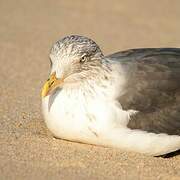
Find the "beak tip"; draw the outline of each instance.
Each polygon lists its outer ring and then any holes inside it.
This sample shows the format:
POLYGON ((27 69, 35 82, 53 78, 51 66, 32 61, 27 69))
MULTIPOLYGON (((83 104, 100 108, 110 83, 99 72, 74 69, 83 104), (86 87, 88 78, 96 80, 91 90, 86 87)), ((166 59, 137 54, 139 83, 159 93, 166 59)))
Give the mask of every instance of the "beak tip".
POLYGON ((47 96, 49 91, 49 85, 48 80, 44 85, 41 92, 41 97, 43 98, 47 96))
POLYGON ((44 92, 41 92, 41 97, 43 98, 47 96, 44 92))
POLYGON ((56 77, 55 71, 54 73, 52 73, 50 77, 45 83, 42 89, 41 93, 41 97, 44 98, 45 97, 55 89, 57 88, 58 84, 62 83, 62 79, 60 82, 56 77))
POLYGON ((47 96, 41 93, 41 98, 43 98, 47 96))

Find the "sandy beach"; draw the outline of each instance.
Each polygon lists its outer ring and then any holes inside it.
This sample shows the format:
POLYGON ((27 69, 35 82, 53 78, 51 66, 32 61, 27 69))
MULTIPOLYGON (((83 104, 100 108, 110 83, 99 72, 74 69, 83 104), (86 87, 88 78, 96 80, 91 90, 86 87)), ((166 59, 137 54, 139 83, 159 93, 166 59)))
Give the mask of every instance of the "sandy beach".
POLYGON ((96 179, 113 179, 142 180, 146 179, 175 180, 180 179, 180 155, 174 156, 170 158, 151 157, 133 152, 127 152, 117 149, 106 148, 83 144, 75 143, 54 138, 45 125, 41 112, 41 103, 40 90, 49 73, 49 51, 53 43, 64 36, 71 34, 85 35, 95 40, 103 50, 104 54, 107 54, 126 49, 144 47, 180 47, 180 1, 176 0, 172 1, 168 0, 133 0, 114 0, 108 1, 84 0, 68 1, 62 0, 58 1, 52 0, 34 0, 30 1, 22 0, 15 1, 9 0, 0 0, 0 107, 0 180, 27 180, 35 179, 42 180, 54 180, 59 179, 63 180, 96 179))

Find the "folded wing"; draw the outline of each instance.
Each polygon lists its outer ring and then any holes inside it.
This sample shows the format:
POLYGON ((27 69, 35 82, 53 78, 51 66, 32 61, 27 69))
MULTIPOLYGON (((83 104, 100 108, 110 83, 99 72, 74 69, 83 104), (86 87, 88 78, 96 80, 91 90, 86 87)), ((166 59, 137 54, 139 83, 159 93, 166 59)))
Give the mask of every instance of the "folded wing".
POLYGON ((158 133, 166 133, 172 135, 180 135, 180 49, 176 48, 152 48, 148 49, 136 49, 120 52, 110 55, 106 57, 113 61, 118 61, 122 66, 124 70, 127 81, 124 94, 118 98, 124 110, 129 110, 131 109, 139 111, 138 113, 132 116, 129 122, 128 127, 132 129, 141 129, 149 132, 158 133))

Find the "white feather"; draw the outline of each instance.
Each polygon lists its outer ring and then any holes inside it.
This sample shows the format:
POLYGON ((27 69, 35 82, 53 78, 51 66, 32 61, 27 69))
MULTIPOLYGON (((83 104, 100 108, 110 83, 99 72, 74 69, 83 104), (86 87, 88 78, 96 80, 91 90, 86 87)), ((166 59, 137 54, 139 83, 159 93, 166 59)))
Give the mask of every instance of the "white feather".
MULTIPOLYGON (((79 88, 79 90, 74 90, 64 88, 64 89, 58 91, 54 94, 50 96, 45 97, 42 102, 43 112, 47 126, 56 137, 69 140, 99 145, 114 147, 119 148, 130 151, 134 151, 151 155, 160 155, 168 153, 180 149, 180 136, 172 136, 164 134, 160 134, 148 133, 144 131, 136 130, 131 130, 126 127, 130 118, 131 113, 135 113, 135 111, 124 111, 118 103, 117 101, 106 97, 106 95, 103 96, 98 94, 95 96, 87 96, 83 94, 83 89, 79 88)), ((96 92, 99 92, 100 89, 97 90, 96 92)))

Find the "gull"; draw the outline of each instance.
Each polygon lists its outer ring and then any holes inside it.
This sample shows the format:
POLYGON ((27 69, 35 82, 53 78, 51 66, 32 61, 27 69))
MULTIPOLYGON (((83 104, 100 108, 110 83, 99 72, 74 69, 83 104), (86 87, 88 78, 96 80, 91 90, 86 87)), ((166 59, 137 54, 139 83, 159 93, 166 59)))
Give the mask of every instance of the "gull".
POLYGON ((49 79, 45 83, 41 91, 42 101, 42 110, 46 125, 55 137, 67 140, 121 149, 125 151, 132 151, 149 155, 156 156, 163 155, 180 149, 180 49, 176 48, 155 48, 133 49, 119 52, 106 56, 104 56, 99 46, 92 40, 86 37, 77 35, 71 35, 61 39, 54 44, 50 52, 50 57, 51 67, 49 79))

